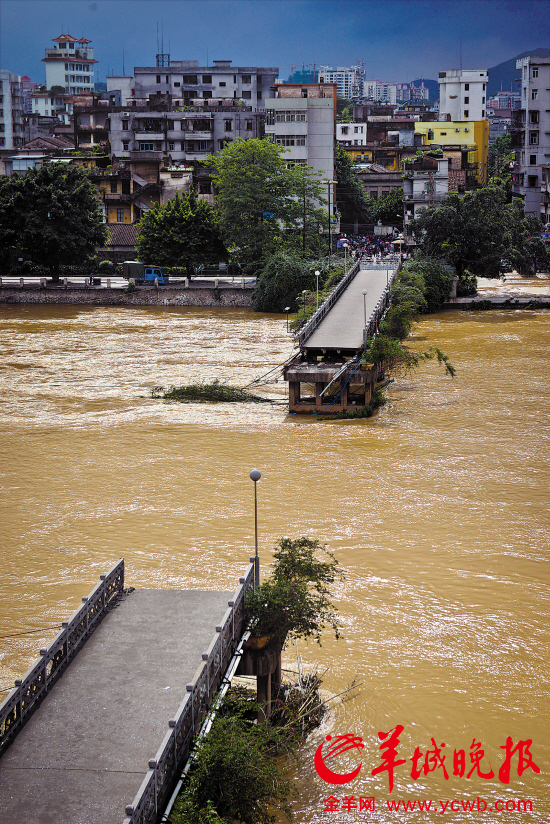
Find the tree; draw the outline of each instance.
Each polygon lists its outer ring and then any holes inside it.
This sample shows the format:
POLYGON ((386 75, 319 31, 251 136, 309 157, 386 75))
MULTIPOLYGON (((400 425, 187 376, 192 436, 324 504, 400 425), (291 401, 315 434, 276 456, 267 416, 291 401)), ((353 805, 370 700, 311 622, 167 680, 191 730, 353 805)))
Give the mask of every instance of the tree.
POLYGON ((503 134, 489 145, 488 154, 488 177, 490 185, 501 187, 504 191, 508 203, 512 202, 512 169, 515 158, 515 152, 512 147, 511 134, 503 134))
POLYGON ((285 148, 266 139, 254 139, 244 140, 240 138, 225 147, 219 155, 209 155, 208 161, 216 171, 213 180, 218 192, 216 203, 223 238, 228 246, 236 252, 241 262, 254 270, 258 268, 262 260, 282 246, 299 247, 304 246, 304 235, 311 235, 314 226, 318 236, 318 229, 326 220, 326 212, 318 206, 324 203, 324 190, 317 175, 299 165, 291 166, 284 159, 285 148))
POLYGON ((457 194, 451 194, 444 199, 439 207, 430 207, 410 224, 410 228, 426 256, 443 258, 455 266, 458 276, 462 277, 466 269, 476 276, 497 277, 502 269, 504 260, 521 260, 521 267, 529 269, 535 265, 535 259, 543 260, 543 249, 535 240, 535 235, 540 236, 540 223, 536 220, 525 216, 521 204, 507 204, 505 194, 500 188, 490 186, 483 189, 472 191, 461 197, 457 194))
POLYGON ((337 146, 335 152, 336 198, 337 208, 340 214, 341 222, 347 224, 363 223, 372 221, 372 215, 363 185, 357 175, 349 155, 341 146, 337 146))
POLYGON ((137 242, 138 255, 143 260, 163 266, 178 266, 185 267, 189 278, 193 276, 195 266, 227 259, 227 251, 221 239, 219 228, 214 210, 206 201, 198 199, 194 189, 182 196, 177 195, 161 207, 156 207, 146 212, 141 221, 137 242))
POLYGON ((79 167, 53 163, 48 163, 38 169, 31 169, 21 176, 4 177, 0 179, 0 248, 6 260, 10 249, 15 248, 19 257, 23 257, 28 267, 29 263, 35 274, 48 274, 57 280, 60 274, 59 270, 62 265, 91 265, 97 247, 106 244, 107 233, 95 191, 87 172, 79 167))
POLYGON ((402 227, 403 223, 404 201, 404 195, 402 187, 393 187, 387 196, 377 199, 369 198, 368 206, 372 214, 373 222, 381 221, 384 224, 402 227))

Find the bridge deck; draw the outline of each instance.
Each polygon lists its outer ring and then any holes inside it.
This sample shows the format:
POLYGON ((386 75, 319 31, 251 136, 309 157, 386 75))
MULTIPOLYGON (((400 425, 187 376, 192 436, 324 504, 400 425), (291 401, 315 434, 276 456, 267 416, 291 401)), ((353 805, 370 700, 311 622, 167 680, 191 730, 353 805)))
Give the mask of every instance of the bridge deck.
POLYGON ((139 590, 121 597, 116 606, 104 619, 0 760, 0 824, 122 824, 126 804, 131 804, 147 771, 147 767, 185 695, 186 685, 191 681, 227 608, 232 592, 157 590, 139 590))
MULTIPOLYGON (((386 268, 381 269, 361 269, 319 325, 304 344, 304 348, 311 349, 321 349, 356 350, 360 349, 363 343, 363 335, 365 327, 365 312, 363 290, 367 289, 366 302, 366 315, 369 319, 383 293, 387 283, 387 275, 386 268)), ((394 267, 394 263, 389 263, 389 270, 390 277, 394 267)))

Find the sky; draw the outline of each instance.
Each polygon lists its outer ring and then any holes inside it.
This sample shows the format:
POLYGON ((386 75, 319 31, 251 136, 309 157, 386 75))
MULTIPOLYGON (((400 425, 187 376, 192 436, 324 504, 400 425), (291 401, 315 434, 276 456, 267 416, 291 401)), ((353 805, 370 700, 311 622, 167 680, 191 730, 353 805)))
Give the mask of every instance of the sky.
POLYGON ((279 76, 287 79, 293 65, 297 68, 325 65, 350 66, 363 59, 367 79, 407 82, 420 77, 436 79, 439 71, 460 68, 461 53, 463 69, 486 69, 530 49, 550 46, 550 0, 61 0, 0 0, 0 67, 40 83, 45 81, 44 50, 53 46, 52 39, 63 33, 91 39, 98 72, 96 79, 104 80, 107 74, 123 74, 132 74, 133 66, 154 66, 157 49, 157 26, 164 49, 174 60, 193 59, 203 66, 220 59, 232 60, 234 66, 279 66, 279 76))

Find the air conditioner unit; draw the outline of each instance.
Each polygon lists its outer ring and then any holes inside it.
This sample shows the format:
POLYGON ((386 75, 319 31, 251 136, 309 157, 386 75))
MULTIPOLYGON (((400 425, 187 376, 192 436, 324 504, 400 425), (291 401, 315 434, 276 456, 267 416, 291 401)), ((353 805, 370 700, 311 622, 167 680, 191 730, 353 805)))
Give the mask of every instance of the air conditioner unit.
POLYGON ((129 112, 125 112, 124 111, 123 116, 128 117, 130 117, 130 113, 129 112))
POLYGON ((455 132, 459 132, 461 130, 459 128, 455 128, 455 132))
POLYGON ((469 132, 469 128, 465 128, 464 130, 465 132, 469 132))

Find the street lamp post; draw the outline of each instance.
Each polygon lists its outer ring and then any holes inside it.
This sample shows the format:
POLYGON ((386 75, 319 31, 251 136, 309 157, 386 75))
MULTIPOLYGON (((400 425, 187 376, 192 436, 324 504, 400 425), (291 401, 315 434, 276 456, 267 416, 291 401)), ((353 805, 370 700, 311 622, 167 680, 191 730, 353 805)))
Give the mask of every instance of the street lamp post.
POLYGON ((329 259, 332 254, 332 224, 331 217, 332 219, 331 204, 331 186, 335 184, 338 181, 332 180, 327 181, 328 191, 328 208, 329 230, 329 259))
POLYGON ((290 307, 288 306, 286 307, 285 307, 284 311, 286 314, 286 318, 287 334, 289 331, 289 317, 290 307))
POLYGON ((254 502, 255 524, 255 545, 254 568, 254 587, 256 588, 260 584, 259 575, 259 565, 258 542, 258 533, 257 510, 257 483, 261 477, 261 472, 254 468, 250 473, 250 477, 254 484, 254 502))
POLYGON ((318 311, 319 305, 319 281, 320 271, 316 269, 315 273, 316 281, 316 308, 318 311))
POLYGON ((367 290, 363 290, 362 292, 364 300, 364 326, 366 330, 367 323, 366 304, 366 302, 367 290))

